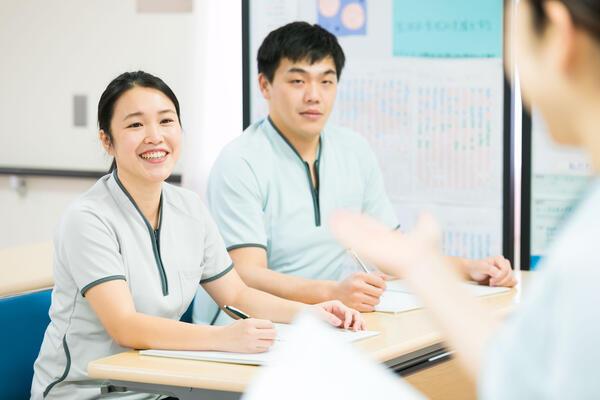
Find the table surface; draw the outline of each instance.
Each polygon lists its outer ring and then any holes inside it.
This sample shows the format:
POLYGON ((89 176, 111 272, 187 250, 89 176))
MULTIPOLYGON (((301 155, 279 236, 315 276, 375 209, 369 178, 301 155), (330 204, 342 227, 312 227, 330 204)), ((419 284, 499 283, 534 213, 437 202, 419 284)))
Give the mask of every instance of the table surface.
POLYGON ((51 241, 10 248, 0 249, 0 297, 9 296, 25 292, 53 287, 53 245, 51 241))
MULTIPOLYGON (((88 374, 94 378, 143 383, 156 384, 238 392, 243 392, 250 381, 259 370, 259 366, 254 366, 192 360, 176 359, 140 355, 138 351, 132 350, 94 361, 88 365, 88 374)), ((380 362, 388 361, 442 342, 442 337, 426 311, 419 309, 396 314, 375 312, 363 314, 369 330, 380 331, 379 335, 353 343, 380 362)), ((479 298, 482 302, 486 303, 497 313, 504 315, 511 311, 516 305, 521 296, 522 286, 521 288, 498 294, 479 298)), ((532 273, 524 271, 522 275, 523 286, 527 287, 527 282, 532 273)))

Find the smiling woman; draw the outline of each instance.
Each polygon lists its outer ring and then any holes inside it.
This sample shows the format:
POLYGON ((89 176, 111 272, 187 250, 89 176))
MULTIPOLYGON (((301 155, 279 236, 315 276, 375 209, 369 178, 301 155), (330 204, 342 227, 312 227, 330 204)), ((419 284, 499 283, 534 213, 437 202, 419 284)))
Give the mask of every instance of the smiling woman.
POLYGON ((170 175, 180 155, 181 139, 180 110, 177 98, 168 86, 160 79, 144 72, 139 72, 125 73, 112 81, 103 94, 99 102, 98 111, 99 136, 105 149, 114 159, 109 172, 118 168, 118 177, 122 184, 135 194, 146 193, 141 196, 144 200, 138 205, 155 230, 158 224, 158 210, 151 204, 158 204, 162 182, 170 175))
POLYGON ((358 313, 339 302, 328 302, 310 306, 282 299, 247 287, 237 275, 214 222, 197 194, 164 182, 171 173, 180 153, 181 141, 180 111, 176 96, 162 80, 145 72, 123 73, 110 83, 100 99, 98 110, 100 138, 105 150, 115 158, 110 172, 70 205, 61 218, 54 241, 54 287, 48 327, 34 369, 32 399, 84 399, 100 397, 102 382, 88 378, 86 371, 88 362, 129 349, 213 350, 251 353, 267 351, 275 340, 274 326, 270 320, 287 323, 303 308, 312 308, 332 325, 364 330, 364 322, 358 313), (241 309, 253 317, 220 327, 195 325, 179 321, 190 304, 200 283, 220 307, 227 305, 241 309))
MULTIPOLYGON (((162 103, 165 108, 158 115, 169 114, 170 119, 168 127, 178 126, 180 136, 181 126, 180 109, 178 99, 169 87, 161 79, 138 70, 139 72, 125 73, 112 81, 101 96, 98 106, 98 123, 100 130, 100 137, 106 150, 114 156, 110 148, 113 142, 113 130, 111 124, 115 110, 117 101, 127 102, 126 108, 132 112, 123 111, 126 116, 117 116, 117 129, 121 131, 123 127, 130 128, 139 128, 143 126, 141 118, 150 118, 141 108, 146 104, 139 104, 146 97, 136 91, 135 96, 128 93, 125 99, 121 99, 122 95, 134 88, 138 90, 146 89, 154 95, 156 104, 162 103)), ((109 171, 113 171, 117 167, 114 159, 109 171)))

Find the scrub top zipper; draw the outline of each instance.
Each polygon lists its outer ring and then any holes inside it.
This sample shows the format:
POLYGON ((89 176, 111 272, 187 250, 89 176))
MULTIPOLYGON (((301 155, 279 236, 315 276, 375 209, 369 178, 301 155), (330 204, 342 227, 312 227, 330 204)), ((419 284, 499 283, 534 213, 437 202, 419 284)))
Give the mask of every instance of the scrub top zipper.
POLYGON ((319 164, 319 160, 317 159, 314 164, 315 172, 315 179, 316 185, 313 185, 312 177, 310 172, 310 168, 308 162, 304 161, 304 163, 307 174, 309 185, 311 192, 313 204, 314 213, 315 221, 315 226, 320 226, 321 224, 320 212, 319 195, 319 170, 318 168, 319 164))
POLYGON ((319 138, 319 146, 317 156, 317 158, 314 163, 315 173, 315 179, 316 185, 313 185, 312 177, 310 171, 310 167, 308 162, 304 161, 297 151, 284 135, 279 130, 272 121, 269 115, 268 121, 275 130, 293 151, 304 165, 306 171, 313 204, 315 225, 317 227, 321 225, 319 197, 319 169, 320 157, 322 149, 322 142, 319 138))
POLYGON ((159 207, 159 227, 155 230, 153 229, 131 196, 123 186, 118 178, 116 169, 113 172, 113 176, 118 185, 134 206, 135 208, 142 218, 148 230, 151 241, 154 256, 161 282, 162 292, 163 296, 167 296, 169 294, 168 287, 168 283, 166 275, 160 253, 159 241, 161 225, 162 225, 162 192, 159 207))

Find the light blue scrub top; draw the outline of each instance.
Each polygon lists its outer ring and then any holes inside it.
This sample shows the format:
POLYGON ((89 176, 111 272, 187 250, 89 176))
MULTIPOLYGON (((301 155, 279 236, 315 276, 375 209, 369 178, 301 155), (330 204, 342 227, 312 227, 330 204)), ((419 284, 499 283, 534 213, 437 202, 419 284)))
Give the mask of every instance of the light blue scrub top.
POLYGON ((598 247, 600 240, 600 179, 590 187, 588 194, 559 234, 537 272, 533 284, 519 308, 504 327, 489 343, 479 385, 479 397, 485 399, 600 399, 600 369, 598 365, 600 358, 600 261, 598 247))
MULTIPOLYGON (((313 187, 308 165, 287 140, 275 127, 269 117, 248 127, 243 134, 225 147, 215 163, 210 174, 207 192, 208 205, 228 249, 253 246, 266 249, 269 269, 304 278, 327 280, 338 280, 348 274, 348 268, 357 268, 327 230, 327 225, 332 211, 342 208, 372 215, 394 230, 398 224, 396 215, 385 191, 382 175, 375 156, 365 138, 345 128, 327 125, 321 133, 317 159, 315 163, 317 186, 313 187)), ((218 307, 207 309, 206 304, 210 299, 201 288, 196 297, 193 316, 195 322, 210 323, 218 307)))

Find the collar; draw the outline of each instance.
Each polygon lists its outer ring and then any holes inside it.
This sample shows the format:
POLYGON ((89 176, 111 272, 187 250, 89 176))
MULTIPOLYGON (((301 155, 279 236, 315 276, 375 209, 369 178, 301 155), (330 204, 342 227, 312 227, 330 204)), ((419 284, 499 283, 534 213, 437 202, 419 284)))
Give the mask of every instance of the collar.
MULTIPOLYGON (((267 117, 268 123, 277 134, 287 145, 293 152, 303 163, 305 162, 302 158, 298 152, 285 136, 281 132, 276 126, 273 122, 269 115, 267 117)), ((317 156, 315 162, 318 163, 321 157, 323 145, 323 132, 321 132, 319 136, 319 143, 317 151, 317 156)))
MULTIPOLYGON (((143 220, 145 224, 149 231, 154 231, 148 220, 146 218, 141 211, 133 198, 123 185, 118 177, 117 173, 117 169, 114 169, 112 173, 112 177, 122 193, 126 196, 129 201, 134 207, 143 220)), ((164 190, 161 189, 161 194, 159 204, 159 218, 157 230, 160 231, 163 219, 163 204, 164 190)))

